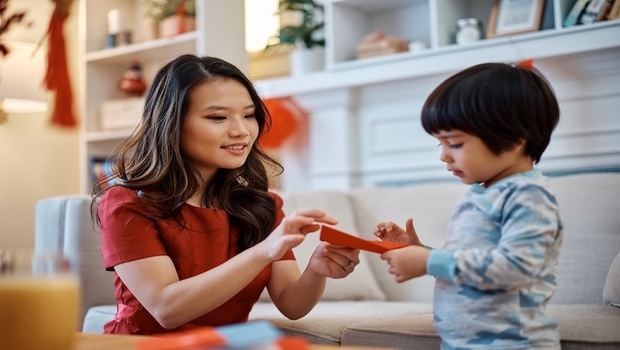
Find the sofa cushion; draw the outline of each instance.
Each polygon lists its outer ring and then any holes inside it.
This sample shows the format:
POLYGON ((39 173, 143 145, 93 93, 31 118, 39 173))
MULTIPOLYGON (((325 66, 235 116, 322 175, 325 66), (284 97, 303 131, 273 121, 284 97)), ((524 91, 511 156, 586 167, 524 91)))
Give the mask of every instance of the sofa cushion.
POLYGON ((606 304, 611 306, 620 307, 620 251, 614 259, 610 268, 608 272, 605 284, 603 291, 603 300, 606 304))
MULTIPOLYGON (((323 210, 329 215, 339 220, 337 228, 358 236, 358 231, 348 195, 342 192, 334 191, 309 191, 311 192, 287 193, 282 195, 284 203, 283 211, 289 216, 294 210, 302 208, 315 208, 323 210)), ((379 285, 368 263, 367 253, 362 252, 359 263, 351 274, 343 279, 327 279, 326 287, 321 300, 386 300, 385 294, 379 285)), ((307 265, 312 254, 320 242, 318 231, 308 235, 302 244, 293 249, 300 269, 303 272, 307 265)), ((266 291, 261 297, 261 301, 270 300, 266 291)))
POLYGON ((286 334, 292 336, 302 336, 314 344, 323 344, 336 345, 340 344, 342 335, 347 325, 364 320, 375 320, 379 323, 387 323, 390 319, 407 315, 432 314, 432 305, 424 303, 372 301, 320 301, 308 315, 298 320, 290 320, 286 318, 275 308, 271 302, 258 302, 250 313, 249 320, 266 320, 278 327, 286 334))
MULTIPOLYGON (((620 309, 602 305, 549 305, 547 309, 549 316, 559 321, 559 330, 563 349, 618 349, 620 345, 620 309)), ((372 318, 366 321, 352 323, 344 331, 342 335, 342 345, 359 346, 383 346, 387 345, 402 349, 416 349, 439 348, 440 340, 434 329, 432 315, 423 315, 407 314, 402 316, 396 315, 386 318, 372 318)))
MULTIPOLYGON (((401 188, 372 188, 351 190, 351 196, 361 236, 367 239, 376 239, 374 232, 378 223, 384 221, 392 221, 404 228, 405 223, 408 218, 413 218, 415 228, 423 244, 437 248, 443 247, 448 224, 453 208, 461 199, 469 187, 457 182, 446 183, 426 184, 401 188)), ((389 300, 396 301, 411 301, 432 303, 433 298, 434 278, 430 276, 425 276, 402 283, 396 283, 393 276, 387 272, 388 266, 386 262, 381 260, 379 254, 373 254, 369 260, 371 266, 389 300)))
POLYGON ((558 263, 558 283, 555 295, 551 298, 550 303, 555 304, 598 304, 603 305, 602 296, 605 280, 612 262, 620 249, 620 215, 617 215, 620 204, 620 175, 611 173, 600 173, 563 176, 550 178, 550 185, 556 196, 564 226, 564 239, 558 263))
POLYGON ((559 321, 559 328, 562 345, 562 349, 616 349, 620 348, 620 309, 603 305, 548 305, 547 310, 549 315, 559 321))
POLYGON ((102 334, 104 330, 104 324, 114 319, 117 309, 116 305, 102 305, 92 307, 88 310, 84 319, 82 330, 83 333, 93 333, 102 334))
POLYGON ((388 317, 356 322, 349 325, 343 332, 341 346, 388 346, 400 349, 439 349, 441 341, 433 326, 433 314, 407 314, 400 316, 388 317))

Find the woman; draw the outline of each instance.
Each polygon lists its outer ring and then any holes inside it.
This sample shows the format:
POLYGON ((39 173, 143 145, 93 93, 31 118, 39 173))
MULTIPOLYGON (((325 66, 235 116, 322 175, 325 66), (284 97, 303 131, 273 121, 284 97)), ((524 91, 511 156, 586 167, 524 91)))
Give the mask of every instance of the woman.
POLYGON ((281 166, 262 152, 256 142, 269 123, 269 115, 250 81, 233 65, 218 58, 184 55, 170 62, 158 71, 148 92, 141 124, 115 155, 115 185, 98 194, 97 215, 102 233, 102 253, 106 269, 114 271, 118 307, 115 319, 104 326, 105 333, 149 334, 184 330, 202 326, 216 326, 246 321, 252 307, 265 287, 279 310, 288 318, 297 319, 307 314, 318 301, 324 289, 326 277, 344 278, 359 264, 358 250, 321 243, 314 252, 303 274, 299 271, 291 249, 302 242, 306 234, 318 230, 320 224, 336 224, 337 220, 316 209, 299 210, 287 218, 283 216, 281 198, 268 190, 266 164, 281 171, 281 166))

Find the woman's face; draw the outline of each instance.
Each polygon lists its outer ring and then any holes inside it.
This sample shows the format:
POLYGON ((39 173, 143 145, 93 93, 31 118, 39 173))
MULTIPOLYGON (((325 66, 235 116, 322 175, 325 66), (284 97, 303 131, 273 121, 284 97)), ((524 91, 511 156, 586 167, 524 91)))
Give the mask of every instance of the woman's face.
POLYGON ((253 102, 249 93, 245 86, 233 79, 214 79, 196 87, 191 94, 189 110, 181 129, 180 145, 183 156, 195 167, 199 170, 205 180, 210 179, 219 168, 232 169, 241 167, 245 162, 257 137, 259 129, 258 123, 254 115, 256 107, 253 102))

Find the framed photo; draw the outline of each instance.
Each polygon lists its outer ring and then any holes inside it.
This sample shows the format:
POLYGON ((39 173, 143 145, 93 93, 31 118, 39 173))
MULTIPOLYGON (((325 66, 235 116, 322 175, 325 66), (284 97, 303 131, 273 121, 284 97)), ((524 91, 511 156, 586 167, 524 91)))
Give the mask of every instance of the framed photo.
POLYGON ((553 1, 551 0, 495 0, 490 16, 486 37, 489 38, 527 32, 536 31, 540 29, 541 19, 545 1, 553 1))

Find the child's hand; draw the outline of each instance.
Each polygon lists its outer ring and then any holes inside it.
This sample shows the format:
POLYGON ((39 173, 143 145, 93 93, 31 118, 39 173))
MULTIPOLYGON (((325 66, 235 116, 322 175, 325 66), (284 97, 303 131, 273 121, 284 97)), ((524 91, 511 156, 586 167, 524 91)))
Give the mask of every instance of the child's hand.
POLYGON ((359 264, 359 250, 352 248, 330 244, 326 242, 321 242, 313 253, 307 267, 317 274, 327 277, 334 278, 344 278, 354 271, 355 266, 359 264))
POLYGON ((386 252, 381 255, 381 260, 386 260, 390 267, 389 266, 388 273, 395 275, 395 280, 400 283, 416 277, 422 276, 427 273, 426 266, 430 250, 426 248, 418 246, 403 247, 405 248, 394 249, 386 252))
POLYGON ((406 223, 406 231, 401 228, 396 224, 392 222, 382 222, 377 225, 377 230, 375 230, 374 234, 383 241, 401 243, 411 244, 412 245, 423 246, 418 237, 413 225, 413 221, 410 217, 406 223))

